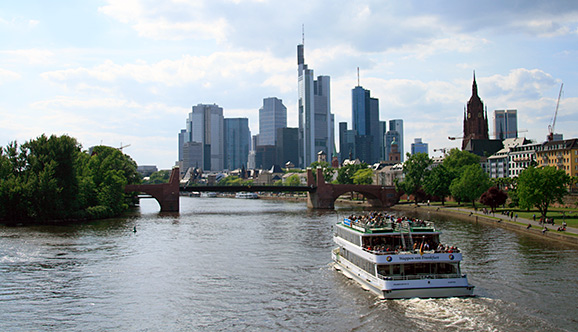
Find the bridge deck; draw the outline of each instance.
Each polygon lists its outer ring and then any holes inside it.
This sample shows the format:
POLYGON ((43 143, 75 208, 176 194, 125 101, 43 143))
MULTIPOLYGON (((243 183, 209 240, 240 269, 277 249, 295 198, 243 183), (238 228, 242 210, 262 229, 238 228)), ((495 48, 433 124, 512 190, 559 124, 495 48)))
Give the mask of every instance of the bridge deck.
POLYGON ((314 192, 316 189, 316 187, 299 186, 276 186, 254 185, 249 186, 196 186, 180 187, 180 191, 185 192, 314 192))

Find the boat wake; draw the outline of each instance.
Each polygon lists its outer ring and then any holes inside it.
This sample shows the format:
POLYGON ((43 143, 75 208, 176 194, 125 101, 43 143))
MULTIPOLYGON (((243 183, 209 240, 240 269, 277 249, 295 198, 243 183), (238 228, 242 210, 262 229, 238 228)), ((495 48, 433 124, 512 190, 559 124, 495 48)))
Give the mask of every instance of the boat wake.
MULTIPOLYGON (((419 299, 397 300, 400 311, 405 311, 405 316, 422 330, 438 330, 442 327, 444 331, 530 331, 552 331, 553 327, 535 317, 521 311, 512 303, 507 303, 500 300, 481 297, 472 298, 419 299)), ((382 301, 382 305, 387 305, 387 301, 382 301)))

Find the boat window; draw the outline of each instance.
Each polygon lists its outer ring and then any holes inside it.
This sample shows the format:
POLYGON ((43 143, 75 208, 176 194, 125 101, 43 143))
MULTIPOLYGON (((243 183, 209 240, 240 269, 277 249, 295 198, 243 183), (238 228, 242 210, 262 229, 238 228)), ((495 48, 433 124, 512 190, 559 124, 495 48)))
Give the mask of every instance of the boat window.
POLYGON ((359 246, 361 246, 360 235, 355 233, 353 233, 347 230, 342 229, 338 227, 335 227, 335 235, 342 238, 347 241, 355 244, 359 246))
POLYGON ((377 265, 377 273, 382 276, 387 277, 397 277, 402 276, 410 279, 417 278, 422 278, 423 276, 444 275, 452 276, 459 275, 459 263, 416 263, 412 264, 397 264, 377 265))
POLYGON ((364 270, 369 273, 375 276, 376 271, 375 268, 375 264, 360 257, 342 248, 341 252, 339 253, 343 256, 342 257, 348 260, 353 264, 364 270))
POLYGON ((400 236, 364 236, 363 239, 363 247, 366 248, 370 247, 375 250, 382 251, 394 251, 403 244, 400 236))
POLYGON ((454 274, 458 273, 459 269, 458 268, 458 264, 444 263, 438 263, 436 264, 435 265, 435 269, 433 272, 437 274, 454 274))
POLYGON ((431 264, 427 263, 418 263, 414 264, 405 264, 404 267, 404 274, 407 275, 415 275, 430 274, 430 268, 431 264))

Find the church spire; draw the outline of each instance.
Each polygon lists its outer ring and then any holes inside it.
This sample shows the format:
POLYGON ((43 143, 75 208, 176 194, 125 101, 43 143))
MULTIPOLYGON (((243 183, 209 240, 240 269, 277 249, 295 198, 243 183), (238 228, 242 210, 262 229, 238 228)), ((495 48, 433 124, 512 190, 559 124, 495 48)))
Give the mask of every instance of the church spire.
POLYGON ((478 95, 477 86, 475 75, 475 69, 473 72, 473 79, 472 92, 472 96, 476 96, 478 95))

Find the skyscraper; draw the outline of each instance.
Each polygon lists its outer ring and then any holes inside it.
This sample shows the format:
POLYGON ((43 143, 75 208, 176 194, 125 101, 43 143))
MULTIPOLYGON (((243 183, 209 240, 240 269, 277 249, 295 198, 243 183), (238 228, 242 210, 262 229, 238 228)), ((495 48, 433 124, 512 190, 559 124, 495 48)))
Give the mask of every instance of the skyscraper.
POLYGON ((347 126, 347 122, 339 122, 339 140, 340 158, 340 162, 343 163, 347 159, 354 159, 356 154, 355 145, 355 138, 356 134, 355 130, 348 130, 347 126))
POLYGON ((334 116, 330 111, 330 80, 329 76, 319 76, 315 81, 313 70, 308 68, 304 61, 304 45, 300 44, 297 48, 298 72, 298 95, 299 99, 298 103, 299 131, 299 166, 303 168, 308 166, 313 162, 317 160, 317 153, 324 150, 329 156, 334 150, 334 116))
POLYGON ((464 110, 464 114, 463 127, 464 129, 462 145, 462 150, 464 150, 470 140, 489 140, 488 129, 487 114, 484 110, 484 105, 479 96, 478 95, 478 91, 474 73, 472 88, 472 95, 467 104, 467 110, 464 110))
POLYGON ((404 146, 403 123, 403 119, 394 119, 389 121, 389 129, 385 136, 385 144, 386 160, 390 160, 389 155, 391 152, 391 144, 395 138, 396 143, 398 152, 400 156, 400 161, 403 162, 404 160, 404 146))
POLYGON ((226 118, 224 121, 225 136, 224 137, 224 155, 225 169, 231 170, 240 169, 247 166, 248 158, 250 147, 250 137, 251 137, 247 118, 226 118))
POLYGON ((352 90, 352 124, 353 128, 356 132, 355 145, 356 154, 354 157, 369 164, 379 162, 380 156, 380 147, 383 146, 380 142, 384 137, 379 137, 380 128, 379 117, 379 104, 378 99, 370 97, 370 92, 359 85, 352 90))
POLYGON ((287 127, 287 110, 280 99, 273 97, 263 99, 263 105, 259 110, 259 145, 276 145, 276 137, 277 129, 287 127))
POLYGON ((411 154, 413 155, 419 153, 424 153, 428 154, 428 144, 423 142, 421 138, 415 138, 414 141, 415 142, 411 144, 411 154))
MULTIPOLYGON (((223 109, 215 104, 211 105, 203 104, 199 104, 192 107, 192 112, 190 113, 186 123, 186 132, 181 134, 184 136, 184 144, 193 142, 198 144, 188 144, 195 147, 194 151, 198 151, 197 145, 200 144, 201 153, 188 154, 192 156, 199 156, 190 160, 191 166, 202 168, 203 170, 216 171, 224 170, 224 127, 223 109)), ((183 159, 185 153, 183 149, 183 159)))
POLYGON ((277 128, 276 155, 276 164, 284 168, 288 161, 294 165, 299 158, 298 155, 298 128, 277 128))
POLYGON ((517 110, 513 109, 509 110, 494 110, 494 133, 495 139, 503 140, 509 138, 518 138, 517 119, 517 110))

